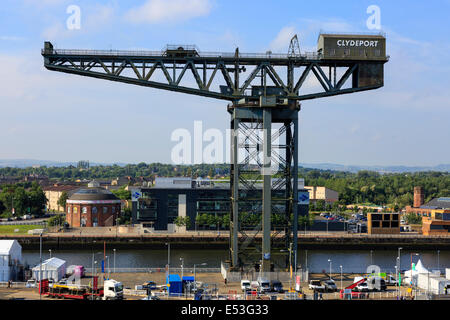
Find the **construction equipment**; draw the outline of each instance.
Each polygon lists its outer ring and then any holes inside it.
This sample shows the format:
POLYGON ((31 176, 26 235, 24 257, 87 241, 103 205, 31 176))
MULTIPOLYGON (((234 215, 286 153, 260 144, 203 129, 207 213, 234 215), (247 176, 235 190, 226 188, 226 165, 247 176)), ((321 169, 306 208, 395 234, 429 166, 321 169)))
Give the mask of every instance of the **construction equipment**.
POLYGON ((290 54, 258 53, 254 54, 242 53, 237 49, 231 53, 214 53, 202 52, 194 46, 171 45, 160 51, 80 50, 55 49, 51 42, 45 42, 41 53, 44 58, 44 66, 49 70, 196 95, 229 101, 228 110, 230 114, 231 142, 230 199, 231 204, 230 223, 230 265, 232 270, 242 270, 260 262, 263 273, 271 271, 274 260, 271 254, 273 247, 278 247, 286 255, 285 265, 294 268, 296 264, 297 250, 299 194, 298 189, 298 142, 300 101, 377 89, 383 86, 383 68, 389 57, 385 55, 384 36, 368 37, 341 34, 337 37, 326 35, 319 37, 318 51, 301 53, 297 38, 293 39, 290 54), (262 221, 248 229, 243 228, 242 217, 245 213, 252 215, 262 221), (279 221, 275 232, 271 220, 274 215, 279 221), (305 88, 305 83, 317 82, 317 86, 305 88), (181 82, 189 73, 193 81, 181 82), (272 124, 279 127, 272 131, 272 124), (246 154, 240 157, 242 151, 246 154))

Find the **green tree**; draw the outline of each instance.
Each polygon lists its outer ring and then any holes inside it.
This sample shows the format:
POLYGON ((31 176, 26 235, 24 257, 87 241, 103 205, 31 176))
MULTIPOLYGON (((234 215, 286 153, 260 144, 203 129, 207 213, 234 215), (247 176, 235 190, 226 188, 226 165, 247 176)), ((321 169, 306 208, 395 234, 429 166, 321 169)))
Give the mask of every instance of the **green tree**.
POLYGON ((67 192, 65 191, 64 190, 61 194, 61 195, 58 200, 57 204, 63 208, 65 208, 62 210, 65 210, 66 205, 66 201, 67 201, 69 197, 67 192))
POLYGON ((51 226, 60 226, 64 224, 65 220, 65 215, 62 215, 58 214, 48 219, 48 225, 51 226))
POLYGON ((422 224, 422 217, 419 215, 413 212, 409 212, 411 213, 406 214, 405 219, 408 224, 422 224))

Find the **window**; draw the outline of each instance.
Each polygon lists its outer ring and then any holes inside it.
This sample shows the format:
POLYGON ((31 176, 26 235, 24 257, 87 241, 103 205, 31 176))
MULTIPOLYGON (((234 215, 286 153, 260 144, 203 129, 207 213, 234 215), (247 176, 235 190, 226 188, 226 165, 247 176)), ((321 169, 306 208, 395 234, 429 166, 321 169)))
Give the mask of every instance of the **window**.
POLYGON ((68 212, 70 215, 71 211, 71 206, 68 206, 68 212))
POLYGON ((381 55, 381 50, 379 49, 375 49, 374 54, 376 57, 382 56, 381 55))
POLYGON ((382 227, 385 228, 389 228, 390 226, 390 222, 388 221, 383 221, 382 223, 382 227))
POLYGON ((108 207, 103 207, 103 214, 109 213, 108 212, 108 207))
POLYGON ((373 221, 372 223, 372 227, 375 228, 379 228, 380 226, 380 221, 373 221))
POLYGON ((74 214, 78 213, 78 208, 77 207, 73 207, 73 213, 76 213, 74 214))
POLYGON ((381 220, 382 215, 380 214, 372 214, 372 221, 377 220, 381 220))
POLYGON ((87 213, 87 207, 82 207, 82 213, 85 214, 87 213))
POLYGON ((392 229, 393 228, 397 228, 399 225, 398 221, 392 221, 391 224, 392 229))
POLYGON ((114 214, 116 210, 116 207, 113 206, 111 209, 112 209, 112 213, 114 214))
POLYGON ((350 56, 350 49, 344 49, 344 55, 348 56, 349 54, 350 56))
POLYGON ((95 205, 92 209, 92 213, 95 214, 98 212, 97 206, 96 208, 95 205))
POLYGON ((336 52, 336 50, 334 49, 330 49, 329 52, 330 57, 331 56, 335 56, 336 52))

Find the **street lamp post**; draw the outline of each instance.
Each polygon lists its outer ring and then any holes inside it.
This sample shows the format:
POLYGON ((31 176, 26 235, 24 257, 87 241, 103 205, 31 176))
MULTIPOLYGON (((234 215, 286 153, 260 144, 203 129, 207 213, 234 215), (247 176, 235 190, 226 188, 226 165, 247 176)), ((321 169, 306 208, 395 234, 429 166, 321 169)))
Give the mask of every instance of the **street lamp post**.
POLYGON ((305 250, 305 262, 306 270, 308 270, 308 250, 305 250))
POLYGON ((168 256, 167 271, 168 275, 170 275, 170 243, 165 243, 168 247, 168 256))
POLYGON ((40 285, 39 286, 39 291, 40 299, 41 301, 42 287, 42 233, 40 233, 40 258, 39 275, 39 281, 40 285))
POLYGON ((404 248, 400 247, 398 249, 398 278, 399 284, 398 282, 399 287, 399 291, 400 293, 401 281, 402 283, 401 274, 401 250, 404 248))
POLYGON ((437 270, 440 270, 440 261, 439 260, 440 250, 437 250, 437 270))
POLYGON ((181 264, 181 279, 183 282, 184 270, 184 260, 181 256, 180 258, 181 264))
MULTIPOLYGON (((397 297, 399 296, 399 291, 398 276, 398 266, 399 265, 395 265, 394 268, 395 268, 396 276, 396 283, 397 281, 396 285, 397 297)), ((398 264, 398 256, 397 258, 397 264, 398 264)))
POLYGON ((194 264, 194 286, 195 290, 197 289, 197 285, 196 274, 196 266, 198 265, 202 266, 203 265, 207 265, 207 263, 202 263, 200 264, 194 264))
POLYGON ((340 265, 341 277, 341 290, 343 290, 343 269, 342 265, 340 265))
POLYGON ((373 265, 373 250, 370 250, 370 257, 371 265, 373 265))
POLYGON ((330 264, 330 279, 332 279, 331 274, 332 266, 331 268, 332 264, 332 260, 330 259, 328 259, 328 261, 330 264))
POLYGON ((113 249, 113 256, 114 254, 113 259, 113 266, 114 270, 113 268, 114 274, 116 271, 116 263, 115 265, 116 258, 115 260, 116 256, 116 249, 113 249))
POLYGON ((52 256, 51 255, 52 250, 50 248, 49 251, 49 258, 51 259, 52 256))
POLYGON ((414 255, 419 256, 419 254, 417 253, 412 253, 410 254, 411 258, 411 269, 410 282, 410 286, 412 289, 413 279, 413 272, 412 274, 413 269, 412 256, 414 255))

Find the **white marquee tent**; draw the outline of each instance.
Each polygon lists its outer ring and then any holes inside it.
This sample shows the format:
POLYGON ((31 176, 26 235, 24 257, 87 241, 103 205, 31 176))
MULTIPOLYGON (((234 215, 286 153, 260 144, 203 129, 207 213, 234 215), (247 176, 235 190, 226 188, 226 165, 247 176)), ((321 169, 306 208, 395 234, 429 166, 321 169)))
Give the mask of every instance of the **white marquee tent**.
POLYGON ((420 259, 419 259, 417 263, 414 267, 413 269, 404 272, 404 274, 403 283, 410 284, 412 280, 412 285, 416 285, 417 283, 418 276, 419 274, 423 274, 430 273, 430 271, 424 267, 424 266, 420 259))
POLYGON ((33 278, 38 281, 41 279, 40 274, 42 271, 42 279, 52 279, 56 282, 65 277, 66 271, 66 261, 55 257, 46 260, 42 263, 42 267, 40 269, 40 265, 35 266, 32 270, 33 274, 33 278))
POLYGON ((17 240, 0 240, 0 282, 6 282, 10 280, 17 280, 18 267, 21 263, 22 257, 22 248, 17 240))

